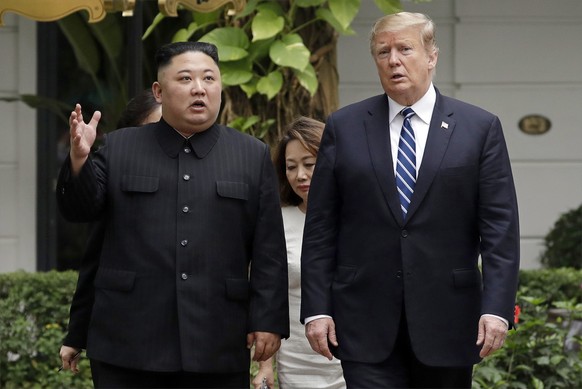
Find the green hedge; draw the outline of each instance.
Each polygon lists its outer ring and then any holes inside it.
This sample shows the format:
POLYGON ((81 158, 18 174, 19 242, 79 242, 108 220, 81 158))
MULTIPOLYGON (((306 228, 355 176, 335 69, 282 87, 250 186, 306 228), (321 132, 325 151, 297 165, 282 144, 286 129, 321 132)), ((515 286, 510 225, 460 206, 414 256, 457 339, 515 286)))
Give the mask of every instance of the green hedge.
POLYGON ((582 321, 582 270, 564 268, 524 271, 520 271, 520 286, 518 291, 517 302, 521 312, 515 330, 511 330, 504 346, 494 354, 475 367, 473 379, 473 388, 509 388, 535 389, 552 388, 582 388, 582 338, 579 334, 570 340, 574 345, 574 350, 565 349, 567 335, 575 320, 582 321), (558 317, 549 313, 557 309, 562 313, 558 317))
MULTIPOLYGON (((582 318, 582 270, 568 269, 521 270, 518 297, 521 313, 517 331, 510 332, 505 347, 475 367, 473 387, 477 389, 486 388, 541 388, 548 387, 565 388, 582 387, 582 352, 564 352, 564 343, 570 321, 567 317, 556 321, 548 320, 548 308, 555 307, 561 308, 570 313, 570 317, 582 318)), ((88 361, 84 357, 80 363, 80 373, 76 375, 66 372, 57 372, 60 365, 59 349, 66 329, 70 304, 76 284, 77 272, 31 273, 21 272, 0 274, 0 388, 86 388, 92 386, 88 361)), ((578 345, 582 344, 582 339, 577 338, 578 345)), ((250 371, 257 371, 254 364, 250 371)))
POLYGON ((68 321, 69 308, 76 284, 77 273, 72 271, 66 272, 53 271, 46 273, 31 273, 21 272, 0 274, 0 387, 9 389, 14 388, 87 388, 92 386, 89 364, 86 358, 80 360, 80 374, 74 375, 67 371, 57 371, 61 365, 59 351, 68 321))
POLYGON ((578 207, 570 210, 560 215, 560 216, 544 239, 544 245, 545 249, 540 259, 541 263, 546 267, 551 268, 570 267, 578 269, 582 269, 582 204, 578 207))

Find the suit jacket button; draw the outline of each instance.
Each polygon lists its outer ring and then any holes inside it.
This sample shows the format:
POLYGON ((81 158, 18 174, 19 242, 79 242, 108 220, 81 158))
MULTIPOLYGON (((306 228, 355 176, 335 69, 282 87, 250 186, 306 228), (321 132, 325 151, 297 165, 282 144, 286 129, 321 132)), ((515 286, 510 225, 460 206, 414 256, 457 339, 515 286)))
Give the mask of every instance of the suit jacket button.
POLYGON ((401 232, 401 236, 404 238, 406 238, 408 235, 408 231, 406 230, 402 230, 401 232))
POLYGON ((184 206, 182 209, 183 214, 184 213, 188 213, 189 209, 189 208, 188 206, 184 206))
POLYGON ((402 279, 402 271, 397 271, 396 274, 396 278, 400 279, 401 277, 402 279))
POLYGON ((182 273, 181 276, 182 280, 186 280, 188 279, 188 275, 186 273, 182 273))
POLYGON ((179 243, 184 247, 187 246, 188 242, 188 240, 183 240, 179 243))
POLYGON ((183 177, 184 180, 186 181, 190 180, 190 175, 186 174, 184 174, 183 177))

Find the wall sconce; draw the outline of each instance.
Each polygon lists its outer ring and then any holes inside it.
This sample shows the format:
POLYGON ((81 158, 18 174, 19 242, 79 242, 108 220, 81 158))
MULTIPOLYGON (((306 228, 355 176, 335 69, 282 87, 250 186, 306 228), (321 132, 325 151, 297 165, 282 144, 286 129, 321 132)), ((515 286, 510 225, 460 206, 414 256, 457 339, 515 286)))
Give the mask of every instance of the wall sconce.
POLYGON ((531 135, 540 135, 548 132, 551 127, 551 121, 546 117, 542 115, 536 114, 531 114, 523 117, 519 120, 518 126, 520 130, 526 134, 531 135))

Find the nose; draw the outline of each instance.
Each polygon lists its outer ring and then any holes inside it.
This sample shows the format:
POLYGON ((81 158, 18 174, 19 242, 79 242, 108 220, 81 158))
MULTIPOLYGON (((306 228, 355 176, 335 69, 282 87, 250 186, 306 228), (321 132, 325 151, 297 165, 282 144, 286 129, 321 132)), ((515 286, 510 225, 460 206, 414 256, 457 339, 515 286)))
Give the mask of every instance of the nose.
POLYGON ((388 61, 390 66, 395 66, 399 64, 400 64, 400 59, 399 54, 397 50, 391 50, 390 52, 388 61))
POLYGON ((307 171, 304 167, 300 166, 298 169, 298 179, 302 181, 304 181, 308 179, 308 176, 307 171))
POLYGON ((202 94, 202 96, 205 92, 202 81, 198 79, 194 79, 192 82, 192 88, 191 93, 194 95, 198 95, 202 94))

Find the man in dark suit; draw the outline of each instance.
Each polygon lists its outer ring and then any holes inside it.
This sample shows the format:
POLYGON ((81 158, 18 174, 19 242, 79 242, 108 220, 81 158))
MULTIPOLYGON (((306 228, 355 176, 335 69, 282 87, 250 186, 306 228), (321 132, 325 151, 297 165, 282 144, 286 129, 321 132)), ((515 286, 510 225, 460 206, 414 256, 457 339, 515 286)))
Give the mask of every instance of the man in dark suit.
POLYGON ((341 360, 348 388, 457 387, 471 388, 472 365, 501 347, 512 321, 519 265, 519 235, 516 197, 508 155, 499 119, 482 109, 442 95, 431 83, 438 56, 432 21, 424 15, 404 12, 383 17, 376 22, 370 36, 371 49, 385 94, 343 108, 328 118, 310 190, 302 254, 302 319, 306 324, 306 334, 313 349, 328 358, 333 354, 341 360))
POLYGON ((95 292, 87 343, 87 355, 99 371, 98 387, 152 387, 249 388, 250 347, 255 346, 254 360, 268 359, 279 347, 281 338, 289 334, 286 251, 276 181, 268 147, 256 139, 215 123, 219 112, 222 88, 216 46, 207 43, 183 42, 163 46, 156 55, 158 81, 153 84, 153 93, 162 106, 162 118, 158 123, 115 131, 107 135, 99 151, 90 155, 100 114, 96 111, 88 125, 84 123, 80 105, 71 115, 71 152, 61 171, 57 191, 60 210, 68 220, 84 222, 103 218, 106 224, 104 241, 94 282, 95 292))

